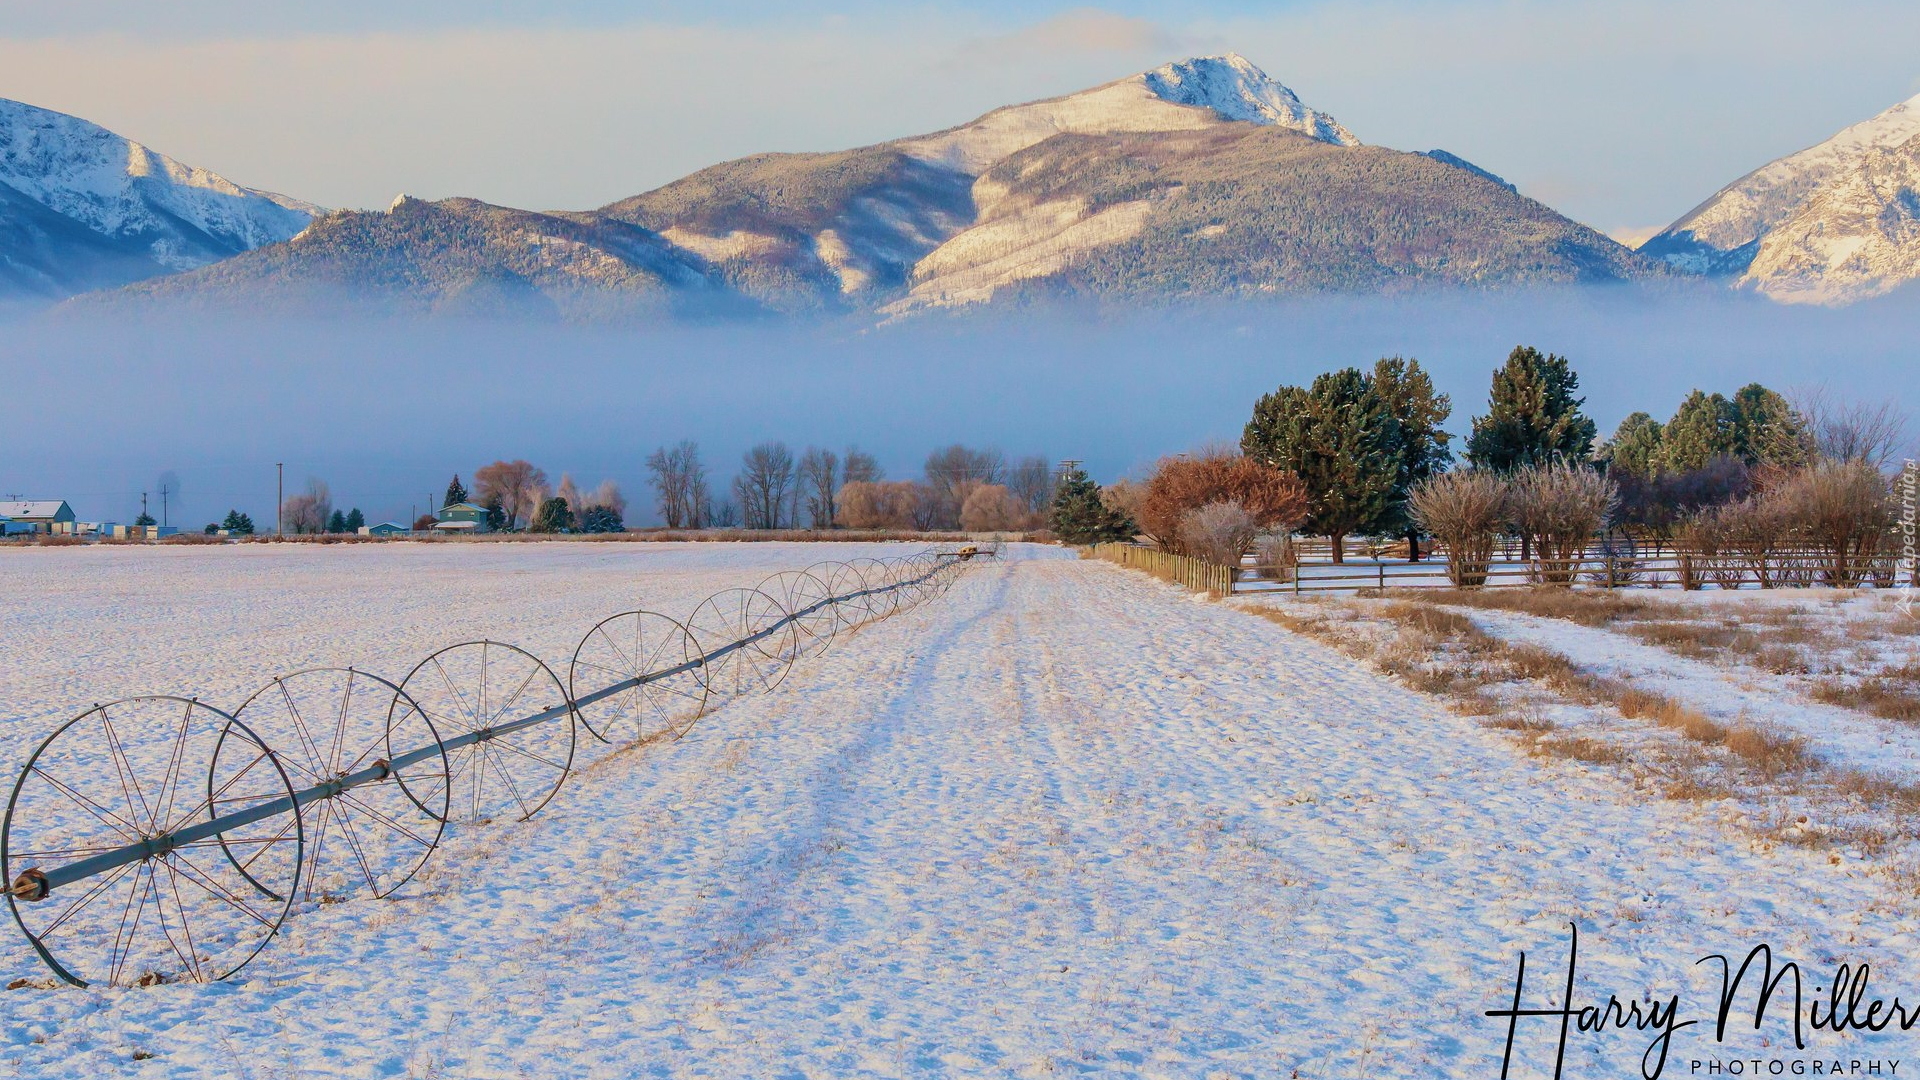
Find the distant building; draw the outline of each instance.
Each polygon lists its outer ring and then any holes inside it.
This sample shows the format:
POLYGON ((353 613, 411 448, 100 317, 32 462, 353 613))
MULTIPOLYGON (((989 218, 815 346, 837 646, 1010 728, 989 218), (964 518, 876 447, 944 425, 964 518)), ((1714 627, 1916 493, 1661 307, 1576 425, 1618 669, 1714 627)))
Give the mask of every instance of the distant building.
POLYGON ((31 526, 31 531, 44 532, 67 531, 75 520, 75 515, 65 500, 14 500, 0 502, 0 518, 8 519, 10 523, 9 532, 30 531, 21 525, 31 526))
POLYGON ((358 530, 361 535, 377 537, 391 537, 397 535, 405 535, 411 531, 398 523, 387 521, 376 524, 362 527, 358 530))
POLYGON ((490 532, 487 508, 470 502, 462 502, 444 506, 435 514, 436 522, 433 528, 437 532, 455 533, 460 532, 490 532))

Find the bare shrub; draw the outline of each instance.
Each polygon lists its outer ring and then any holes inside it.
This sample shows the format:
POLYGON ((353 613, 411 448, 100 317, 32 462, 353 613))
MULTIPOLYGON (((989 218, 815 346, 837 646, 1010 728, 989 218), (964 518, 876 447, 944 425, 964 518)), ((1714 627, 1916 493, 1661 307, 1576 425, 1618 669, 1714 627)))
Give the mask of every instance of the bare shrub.
POLYGON ((1178 532, 1181 545, 1187 553, 1218 565, 1237 566, 1258 532, 1258 526, 1253 516, 1237 502, 1227 501, 1210 503, 1185 513, 1178 532))
POLYGON ((1268 533, 1257 538, 1253 547, 1259 576, 1267 579, 1284 582, 1291 582, 1297 573, 1299 554, 1291 534, 1268 533))
POLYGON ((33 540, 36 545, 42 547, 56 547, 79 546, 85 543, 80 536, 55 534, 40 534, 33 540))
POLYGON ((1485 585, 1498 536, 1507 518, 1507 485, 1494 473, 1474 470, 1459 470, 1434 476, 1414 487, 1409 496, 1410 512, 1420 529, 1435 537, 1446 549, 1448 577, 1456 588, 1485 585))
POLYGON ((1745 576, 1745 565, 1735 549, 1732 523, 1723 506, 1697 512, 1682 524, 1677 534, 1683 566, 1683 587, 1697 588, 1707 579, 1722 589, 1738 589, 1745 576))
POLYGON ((1895 522, 1895 510, 1886 479, 1875 467, 1863 461, 1822 461, 1799 471, 1768 493, 1767 498, 1778 501, 1805 541, 1819 554, 1821 578, 1830 586, 1851 587, 1859 583, 1895 522))
POLYGON ((1716 511, 1719 524, 1724 531, 1722 542, 1732 555, 1751 572, 1762 589, 1773 589, 1779 582, 1777 570, 1780 554, 1790 543, 1794 532, 1793 522, 1785 504, 1778 500, 1760 496, 1730 504, 1716 511))
POLYGON ((916 522, 916 513, 922 502, 920 485, 910 481, 855 481, 843 485, 838 494, 837 522, 844 527, 854 529, 916 530, 922 528, 916 522))
POLYGON ((309 480, 307 492, 288 498, 282 506, 283 529, 294 534, 315 534, 324 533, 327 521, 332 509, 330 490, 325 482, 316 479, 309 480))
POLYGON ((1584 551, 1593 537, 1607 526, 1618 497, 1613 483, 1591 469, 1559 462, 1519 469, 1512 477, 1508 503, 1509 522, 1522 536, 1530 539, 1534 557, 1534 576, 1539 583, 1570 586, 1577 578, 1584 551))
POLYGON ((1008 488, 997 484, 982 484, 974 487, 967 495, 959 515, 959 525, 966 532, 1001 532, 1012 531, 1023 527, 1028 515, 1024 507, 1008 488))
POLYGON ((1209 450, 1194 458, 1169 458, 1159 461, 1133 516, 1142 533, 1166 550, 1185 553, 1180 531, 1187 513, 1215 503, 1236 502, 1257 528, 1288 532, 1306 517, 1308 501, 1305 487, 1293 473, 1268 466, 1247 457, 1219 450, 1209 450))

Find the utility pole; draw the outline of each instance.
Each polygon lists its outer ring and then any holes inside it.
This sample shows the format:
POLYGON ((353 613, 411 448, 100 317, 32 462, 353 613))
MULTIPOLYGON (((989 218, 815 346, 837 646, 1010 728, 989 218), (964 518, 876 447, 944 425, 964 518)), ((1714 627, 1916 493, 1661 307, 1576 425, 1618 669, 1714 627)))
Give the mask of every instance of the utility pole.
POLYGON ((142 508, 141 517, 144 518, 148 517, 148 493, 144 491, 141 493, 142 503, 142 508))
POLYGON ((163 515, 161 521, 162 527, 166 527, 169 523, 168 516, 168 500, 169 488, 167 484, 163 483, 160 487, 160 492, 163 502, 163 515))
POLYGON ((284 499, 284 463, 276 463, 277 477, 276 518, 276 536, 284 536, 283 521, 282 522, 284 499))

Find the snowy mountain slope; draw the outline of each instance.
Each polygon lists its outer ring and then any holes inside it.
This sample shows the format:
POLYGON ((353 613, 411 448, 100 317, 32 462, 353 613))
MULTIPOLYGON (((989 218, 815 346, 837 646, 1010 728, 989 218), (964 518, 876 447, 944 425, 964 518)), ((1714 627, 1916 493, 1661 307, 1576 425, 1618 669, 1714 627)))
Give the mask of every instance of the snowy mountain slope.
POLYGON ((1764 165, 1726 187, 1642 245, 1639 252, 1665 260, 1685 272, 1731 276, 1746 274, 1766 234, 1791 219, 1831 180, 1853 174, 1871 152, 1899 147, 1920 133, 1920 96, 1913 97, 1816 145, 1764 165))
POLYGON ((120 292, 79 298, 76 306, 91 307, 136 297, 162 301, 181 299, 208 306, 263 303, 280 310, 327 312, 353 308, 391 314, 580 319, 657 315, 746 314, 755 308, 714 276, 703 260, 644 228, 595 214, 540 214, 460 198, 430 202, 401 195, 387 212, 340 211, 322 215, 295 238, 185 273, 144 281, 120 292))
POLYGON ((1869 149, 1847 168, 1834 173, 1791 216, 1764 235, 1742 281, 1778 301, 1840 304, 1883 294, 1920 276, 1920 134, 1895 147, 1869 149))
POLYGON ((341 267, 407 266, 407 274, 347 276, 372 288, 381 307, 433 312, 436 299, 407 304, 396 291, 426 277, 446 235, 485 235, 488 242, 461 247, 464 271, 525 286, 563 315, 601 310, 595 295, 626 311, 634 291, 608 267, 533 272, 512 243, 546 243, 584 228, 647 237, 636 269, 652 294, 727 298, 755 311, 865 315, 990 301, 1003 290, 1041 283, 1050 295, 1156 298, 1242 293, 1611 280, 1665 272, 1663 268, 1523 197, 1484 171, 1450 155, 1419 155, 1363 146, 1351 133, 1238 55, 1186 59, 1065 97, 1001 108, 952 129, 839 152, 762 154, 727 162, 588 213, 531 215, 502 232, 502 208, 464 199, 435 203, 436 231, 385 227, 364 215, 352 229, 327 219, 328 243, 289 243, 141 291, 152 295, 348 293, 341 267), (1136 243, 1151 273, 1106 264, 1136 243), (657 273, 668 251, 692 276, 657 273))
POLYGON ((0 206, 0 282, 53 297, 199 266, 246 250, 289 239, 304 228, 320 208, 283 196, 244 188, 206 169, 189 166, 84 120, 15 101, 0 99, 0 182, 7 190, 0 206))
POLYGON ((1227 297, 1303 291, 1386 291, 1418 286, 1616 281, 1660 271, 1657 266, 1516 192, 1495 176, 1436 156, 1330 143, 1282 128, 1228 124, 1202 130, 1143 135, 1058 135, 1001 161, 973 186, 979 221, 920 261, 909 294, 886 307, 890 314, 992 301, 997 294, 1111 299, 1227 297))

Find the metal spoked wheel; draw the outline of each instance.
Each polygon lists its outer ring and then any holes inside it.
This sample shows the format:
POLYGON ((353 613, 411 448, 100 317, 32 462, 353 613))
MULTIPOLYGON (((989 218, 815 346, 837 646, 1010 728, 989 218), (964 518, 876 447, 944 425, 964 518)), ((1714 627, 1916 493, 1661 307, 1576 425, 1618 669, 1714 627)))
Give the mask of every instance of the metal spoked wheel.
MULTIPOLYGON (((335 900, 356 892, 377 898, 386 897, 413 878, 438 846, 450 809, 450 765, 433 723, 403 690, 386 679, 350 668, 317 668, 278 677, 247 700, 233 715, 273 746, 296 788, 309 788, 357 777, 366 781, 305 805, 306 861, 302 876, 302 899, 335 900)), ((223 740, 215 757, 247 750, 243 742, 223 740)), ((245 853, 228 852, 242 866, 245 853)))
POLYGON ((449 646, 423 659, 401 684, 404 697, 424 713, 439 734, 449 762, 450 821, 488 822, 500 816, 525 821, 543 809, 567 778, 576 745, 576 713, 561 681, 543 661, 514 646, 487 640, 449 646))
POLYGON ((868 592, 867 601, 869 621, 878 621, 890 617, 897 609, 899 598, 896 591, 888 588, 894 581, 892 568, 888 563, 878 559, 865 558, 854 560, 851 564, 859 574, 868 592))
POLYGON ((67 722, 40 744, 15 783, 0 832, 0 851, 12 914, 40 957, 58 976, 74 984, 138 985, 223 979, 249 962, 282 925, 299 887, 305 839, 289 776, 255 732, 218 709, 181 697, 149 695, 97 706, 67 722), (199 832, 211 819, 259 810, 277 802, 285 809, 220 834, 199 832))
POLYGON ((696 663, 701 651, 686 627, 669 617, 649 611, 632 611, 610 617, 593 627, 578 644, 569 667, 569 695, 577 704, 581 720, 591 734, 605 742, 620 734, 644 743, 660 738, 677 739, 685 735, 706 709, 708 690, 696 663), (582 700, 602 689, 623 683, 636 684, 589 703, 582 700))
POLYGON ((772 691, 783 679, 795 655, 796 630, 782 603, 758 589, 725 589, 704 600, 685 624, 706 661, 698 670, 708 693, 727 698, 772 691))
POLYGON ((791 570, 778 573, 761 582, 758 589, 780 601, 793 618, 796 634, 797 659, 823 655, 831 645, 838 626, 838 618, 832 599, 832 592, 821 578, 806 570, 791 570))
POLYGON ((807 570, 825 582, 830 594, 835 597, 836 637, 861 626, 872 618, 869 598, 861 594, 866 588, 864 578, 856 567, 846 562, 817 563, 807 570))

